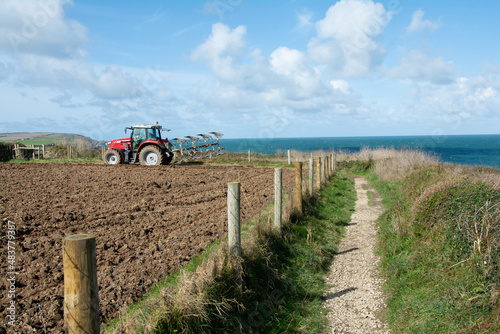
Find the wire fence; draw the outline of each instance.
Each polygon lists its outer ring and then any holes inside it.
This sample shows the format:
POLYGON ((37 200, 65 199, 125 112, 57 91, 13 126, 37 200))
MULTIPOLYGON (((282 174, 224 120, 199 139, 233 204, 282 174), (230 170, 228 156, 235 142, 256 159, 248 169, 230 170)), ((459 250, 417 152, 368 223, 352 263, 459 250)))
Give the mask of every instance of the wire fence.
MULTIPOLYGON (((152 247, 118 264, 98 264, 98 283, 100 303, 100 317, 102 323, 107 323, 114 319, 118 318, 119 326, 124 327, 122 313, 133 302, 143 302, 143 313, 149 312, 155 305, 147 305, 146 301, 149 287, 160 282, 171 274, 180 269, 194 257, 206 249, 212 243, 224 237, 227 233, 227 212, 223 208, 214 208, 219 212, 213 217, 201 215, 197 217, 196 225, 180 234, 167 240, 155 240, 152 247)), ((15 315, 14 326, 10 326, 12 319, 8 319, 0 323, 0 332, 14 332, 19 333, 38 332, 42 333, 61 332, 64 324, 63 313, 64 295, 55 293, 50 299, 15 315)), ((242 195, 240 205, 242 224, 259 215, 265 207, 274 200, 274 186, 272 182, 263 187, 259 184, 252 184, 251 179, 242 180, 241 191, 242 195)), ((289 193, 294 187, 294 173, 284 174, 283 183, 283 193, 289 193)), ((182 198, 189 200, 190 196, 186 195, 182 198)), ((264 172, 273 173, 270 169, 264 172)))

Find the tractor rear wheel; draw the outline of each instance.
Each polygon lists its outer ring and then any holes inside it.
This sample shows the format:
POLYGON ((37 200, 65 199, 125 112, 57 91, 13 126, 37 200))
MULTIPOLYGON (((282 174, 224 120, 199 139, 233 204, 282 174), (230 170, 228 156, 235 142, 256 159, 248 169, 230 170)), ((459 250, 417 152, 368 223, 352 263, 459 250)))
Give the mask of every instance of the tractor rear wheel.
POLYGON ((120 153, 117 150, 113 149, 109 149, 105 151, 103 158, 105 164, 114 165, 120 164, 122 161, 122 157, 120 153))
POLYGON ((158 146, 149 145, 142 149, 139 156, 139 160, 141 165, 150 166, 155 165, 159 165, 163 164, 165 159, 165 155, 158 146))

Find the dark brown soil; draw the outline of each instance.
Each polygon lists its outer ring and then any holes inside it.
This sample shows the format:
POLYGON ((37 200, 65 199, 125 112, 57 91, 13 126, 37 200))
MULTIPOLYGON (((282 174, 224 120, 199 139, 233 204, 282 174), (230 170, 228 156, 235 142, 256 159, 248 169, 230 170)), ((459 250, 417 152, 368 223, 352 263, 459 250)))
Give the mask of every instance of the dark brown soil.
MULTIPOLYGON (((235 181, 241 182, 241 204, 243 221, 259 211, 267 203, 273 200, 274 173, 272 168, 215 167, 184 165, 150 167, 123 165, 117 166, 73 164, 0 164, 0 217, 2 221, 0 250, 2 255, 1 276, 6 278, 9 271, 7 260, 7 241, 8 221, 15 223, 16 315, 15 329, 6 323, 10 298, 2 292, 0 333, 8 331, 21 332, 61 332, 63 328, 63 292, 62 237, 82 233, 95 235, 97 244, 97 263, 100 305, 103 321, 113 318, 119 309, 139 298, 149 285, 197 254, 211 242, 223 236, 226 230, 227 183, 235 181)), ((294 170, 283 169, 284 190, 291 189, 294 183, 294 170)), ((10 282, 2 278, 2 291, 8 291, 10 282)))

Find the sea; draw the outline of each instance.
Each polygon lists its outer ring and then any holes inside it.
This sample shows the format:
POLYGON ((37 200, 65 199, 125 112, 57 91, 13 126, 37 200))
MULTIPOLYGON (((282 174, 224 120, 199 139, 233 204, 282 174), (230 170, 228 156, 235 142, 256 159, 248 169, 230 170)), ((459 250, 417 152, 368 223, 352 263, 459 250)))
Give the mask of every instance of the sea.
POLYGON ((226 152, 250 152, 265 154, 273 154, 280 153, 285 154, 290 149, 306 152, 318 150, 333 150, 349 153, 357 153, 363 148, 382 148, 409 149, 418 149, 437 157, 442 162, 466 165, 485 166, 500 168, 500 133, 490 135, 457 135, 435 136, 395 136, 351 137, 281 138, 239 139, 220 139, 221 146, 226 148, 226 152))

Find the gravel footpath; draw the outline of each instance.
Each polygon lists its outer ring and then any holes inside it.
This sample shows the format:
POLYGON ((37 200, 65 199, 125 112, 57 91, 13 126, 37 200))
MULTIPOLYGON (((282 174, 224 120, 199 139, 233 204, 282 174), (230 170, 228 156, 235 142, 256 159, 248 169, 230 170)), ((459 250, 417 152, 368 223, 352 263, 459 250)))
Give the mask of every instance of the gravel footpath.
POLYGON ((379 257, 375 255, 377 227, 375 221, 385 210, 380 203, 380 197, 376 191, 370 187, 365 178, 361 177, 355 177, 355 186, 357 193, 357 199, 355 207, 355 212, 347 229, 326 279, 331 288, 325 298, 325 307, 330 310, 328 316, 330 323, 330 333, 389 333, 388 327, 377 317, 380 311, 385 308, 385 300, 382 291, 383 279, 378 275, 377 268, 379 257), (363 189, 363 185, 372 192, 374 198, 371 206, 368 205, 367 190, 363 189))

